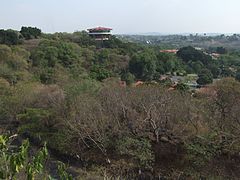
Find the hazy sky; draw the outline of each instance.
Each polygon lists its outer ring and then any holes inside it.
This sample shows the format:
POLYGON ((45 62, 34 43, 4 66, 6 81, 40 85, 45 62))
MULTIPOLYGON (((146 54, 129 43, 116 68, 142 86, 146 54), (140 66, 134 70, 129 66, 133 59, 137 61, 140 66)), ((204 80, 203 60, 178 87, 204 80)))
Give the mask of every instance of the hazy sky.
POLYGON ((0 29, 20 29, 21 25, 28 26, 36 26, 40 28, 45 32, 51 32, 60 31, 71 32, 97 26, 113 27, 115 33, 139 33, 150 32, 173 33, 182 33, 186 32, 199 33, 210 32, 233 33, 231 32, 240 33, 240 0, 1 0, 0 7, 0 29))

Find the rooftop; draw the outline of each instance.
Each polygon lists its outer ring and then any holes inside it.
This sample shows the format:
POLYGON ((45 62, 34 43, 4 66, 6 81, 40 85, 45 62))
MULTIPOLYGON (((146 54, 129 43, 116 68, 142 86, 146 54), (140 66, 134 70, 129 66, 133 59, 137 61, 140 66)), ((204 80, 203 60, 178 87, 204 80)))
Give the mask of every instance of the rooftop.
POLYGON ((160 50, 160 52, 165 53, 174 53, 175 54, 179 51, 176 49, 169 49, 165 50, 160 50))
POLYGON ((95 27, 97 28, 86 29, 91 32, 92 31, 111 31, 112 29, 113 28, 99 27, 95 27))

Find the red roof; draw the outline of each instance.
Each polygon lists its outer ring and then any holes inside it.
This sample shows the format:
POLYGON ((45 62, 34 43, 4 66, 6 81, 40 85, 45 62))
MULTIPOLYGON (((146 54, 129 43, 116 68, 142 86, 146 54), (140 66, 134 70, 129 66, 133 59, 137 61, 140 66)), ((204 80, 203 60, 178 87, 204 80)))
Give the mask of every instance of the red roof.
POLYGON ((89 31, 108 31, 113 30, 111 28, 101 27, 95 27, 97 28, 86 29, 89 31))
POLYGON ((135 87, 141 85, 145 84, 144 83, 143 81, 137 81, 134 85, 135 87))
POLYGON ((177 53, 179 51, 176 49, 170 49, 168 50, 160 50, 160 52, 165 53, 177 53))

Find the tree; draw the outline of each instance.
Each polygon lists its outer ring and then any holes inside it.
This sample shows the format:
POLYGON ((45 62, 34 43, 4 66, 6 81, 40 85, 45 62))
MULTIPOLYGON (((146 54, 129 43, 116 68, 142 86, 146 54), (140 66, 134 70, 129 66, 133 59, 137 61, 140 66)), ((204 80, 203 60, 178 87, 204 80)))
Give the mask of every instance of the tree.
POLYGON ((27 70, 28 66, 28 62, 27 61, 29 57, 29 53, 25 50, 19 47, 14 47, 16 46, 10 47, 9 47, 5 45, 0 45, 0 65, 1 63, 0 70, 0 77, 2 77, 6 79, 9 83, 13 85, 17 83, 19 80, 23 80, 27 77, 25 76, 23 76, 28 74, 27 70))
POLYGON ((83 47, 87 47, 96 45, 96 41, 92 38, 90 37, 86 31, 78 31, 71 34, 61 33, 57 33, 58 37, 62 38, 60 39, 65 39, 65 40, 67 39, 71 41, 72 42, 76 43, 80 46, 83 47))
POLYGON ((223 47, 217 47, 216 52, 220 54, 226 54, 227 53, 227 49, 223 47))
POLYGON ((221 76, 226 77, 234 77, 234 73, 230 67, 223 67, 221 72, 221 76))
POLYGON ((65 67, 70 67, 74 64, 76 64, 80 63, 80 58, 81 54, 80 47, 78 45, 71 43, 61 42, 61 41, 59 42, 55 42, 55 47, 57 47, 58 51, 58 59, 59 59, 61 64, 65 67))
POLYGON ((42 33, 41 30, 35 27, 21 27, 20 33, 21 33, 24 38, 28 40, 29 39, 37 38, 41 36, 42 33))
POLYGON ((134 54, 129 63, 129 71, 133 74, 134 74, 137 79, 147 80, 151 80, 153 79, 156 72, 156 58, 155 54, 145 51, 147 52, 143 52, 135 54, 134 54))
POLYGON ((209 84, 213 82, 213 76, 211 72, 207 69, 203 69, 198 75, 199 77, 197 81, 198 84, 200 85, 204 85, 209 84))
POLYGON ((95 65, 91 67, 90 72, 90 77, 97 80, 101 81, 111 76, 111 72, 107 70, 104 66, 96 65, 95 65))
POLYGON ((53 78, 54 74, 54 69, 52 68, 45 68, 43 69, 42 69, 39 75, 39 80, 40 78, 41 83, 46 84, 53 84, 54 82, 53 78))
POLYGON ((125 83, 128 85, 129 85, 133 83, 134 83, 135 77, 134 75, 129 72, 125 73, 123 73, 121 77, 122 80, 127 82, 125 83))
POLYGON ((176 89, 182 92, 185 92, 189 90, 190 89, 189 86, 183 83, 178 83, 176 87, 176 89))
POLYGON ((176 58, 176 56, 171 54, 165 53, 158 53, 157 55, 156 70, 159 74, 163 74, 168 72, 172 72, 179 71, 181 70, 182 62, 180 59, 176 58))
POLYGON ((218 78, 221 73, 221 70, 218 63, 214 62, 215 63, 211 62, 213 63, 208 64, 207 68, 210 70, 213 76, 213 78, 218 78))
POLYGON ((117 152, 121 155, 130 156, 135 161, 136 161, 135 163, 139 165, 139 169, 143 168, 146 169, 151 168, 153 163, 154 159, 152 148, 149 139, 136 139, 129 137, 124 137, 119 140, 118 141, 116 146, 117 150, 117 152))
POLYGON ((190 68, 191 66, 194 72, 195 73, 199 73, 204 66, 201 61, 191 61, 189 65, 190 65, 190 68))
POLYGON ((237 81, 233 78, 225 78, 221 80, 216 82, 213 87, 212 87, 215 92, 215 94, 212 98, 214 104, 211 105, 213 109, 213 112, 215 123, 213 126, 218 127, 220 131, 225 133, 225 142, 230 144, 232 144, 226 147, 232 149, 235 149, 238 153, 239 149, 239 142, 238 140, 240 136, 239 134, 240 122, 239 112, 240 110, 240 82, 237 81))
POLYGON ((47 40, 43 40, 39 45, 31 54, 33 66, 46 67, 53 67, 58 63, 62 65, 63 67, 67 67, 69 68, 74 64, 79 64, 80 62, 81 50, 79 46, 75 44, 61 41, 47 40))
POLYGON ((240 71, 237 71, 236 75, 235 79, 236 77, 236 80, 240 82, 240 71))
POLYGON ((22 41, 20 41, 18 32, 17 32, 13 30, 0 30, 0 44, 12 45, 16 45, 20 43, 22 41))
POLYGON ((200 50, 196 50, 196 49, 190 46, 186 47, 184 47, 178 50, 180 51, 177 52, 177 56, 181 58, 184 62, 195 61, 200 61, 205 65, 207 65, 210 61, 211 63, 212 59, 211 56, 205 54, 201 51, 200 50))

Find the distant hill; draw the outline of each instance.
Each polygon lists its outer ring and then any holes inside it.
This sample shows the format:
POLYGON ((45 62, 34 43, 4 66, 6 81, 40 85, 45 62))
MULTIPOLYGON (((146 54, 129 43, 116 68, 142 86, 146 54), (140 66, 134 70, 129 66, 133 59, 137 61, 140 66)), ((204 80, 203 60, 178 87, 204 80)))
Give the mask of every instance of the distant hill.
MULTIPOLYGON (((116 34, 119 35, 133 35, 148 36, 162 36, 177 35, 187 36, 191 34, 193 35, 204 36, 219 36, 223 34, 226 36, 230 36, 236 33, 213 33, 215 32, 211 33, 198 33, 194 32, 178 33, 170 33, 164 32, 166 33, 162 32, 143 32, 145 33, 135 32, 137 33, 132 33, 116 34)), ((236 34, 238 34, 237 32, 236 34)))

